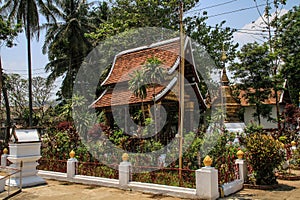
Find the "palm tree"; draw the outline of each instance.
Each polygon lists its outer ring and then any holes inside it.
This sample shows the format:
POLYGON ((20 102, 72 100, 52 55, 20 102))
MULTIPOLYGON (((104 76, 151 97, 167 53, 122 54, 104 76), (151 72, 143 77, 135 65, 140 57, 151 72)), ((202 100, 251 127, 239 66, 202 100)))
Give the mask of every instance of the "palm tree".
POLYGON ((155 130, 156 135, 157 133, 156 109, 155 98, 156 95, 155 88, 157 84, 161 84, 164 79, 164 72, 162 67, 159 66, 162 64, 162 61, 155 57, 147 59, 147 60, 143 67, 145 70, 145 79, 150 81, 151 85, 153 89, 153 98, 154 112, 155 130))
POLYGON ((129 90, 131 90, 135 96, 141 99, 142 101, 142 108, 143 120, 145 120, 145 116, 144 109, 143 101, 147 96, 147 87, 144 75, 144 71, 142 70, 137 70, 132 73, 134 74, 130 74, 129 86, 129 90))
POLYGON ((29 101, 29 126, 32 126, 32 85, 31 87, 32 82, 31 61, 31 39, 35 36, 39 37, 40 26, 39 23, 39 14, 46 16, 47 20, 53 17, 47 5, 44 1, 40 0, 7 0, 3 5, 0 11, 8 13, 8 19, 12 20, 13 19, 20 23, 24 26, 27 42, 27 49, 28 67, 29 101))
POLYGON ((71 98, 74 81, 77 73, 84 58, 92 48, 92 43, 85 37, 85 33, 89 33, 95 30, 94 26, 89 22, 91 21, 88 15, 89 4, 82 0, 67 0, 63 1, 59 0, 53 0, 53 1, 50 7, 51 12, 56 16, 56 20, 48 23, 43 27, 47 29, 43 51, 44 54, 48 53, 49 62, 45 68, 47 72, 51 72, 48 78, 49 81, 53 81, 59 77, 65 75, 60 91, 63 98, 67 99, 71 98))

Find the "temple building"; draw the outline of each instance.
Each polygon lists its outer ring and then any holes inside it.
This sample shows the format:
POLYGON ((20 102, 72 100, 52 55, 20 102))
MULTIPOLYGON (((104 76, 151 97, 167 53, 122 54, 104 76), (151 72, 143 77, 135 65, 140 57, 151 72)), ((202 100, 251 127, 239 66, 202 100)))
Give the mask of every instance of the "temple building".
MULTIPOLYGON (((219 109, 223 112, 223 120, 225 127, 229 130, 242 130, 246 126, 252 123, 257 124, 259 123, 256 117, 254 117, 255 109, 255 105, 250 104, 248 100, 245 97, 246 91, 240 90, 235 91, 236 93, 235 95, 232 90, 234 87, 230 86, 228 78, 225 67, 222 72, 220 83, 221 82, 219 90, 219 96, 212 101, 212 108, 219 109)), ((285 105, 290 102, 289 95, 287 89, 278 91, 280 114, 283 110, 285 105)), ((276 119, 276 104, 275 93, 273 89, 269 97, 263 103, 271 106, 271 110, 270 117, 276 119)), ((261 126, 265 129, 276 129, 278 126, 275 120, 269 120, 261 116, 261 126)), ((283 88, 286 88, 286 83, 284 83, 283 88)), ((250 91, 255 91, 250 89, 250 91)))
MULTIPOLYGON (((101 85, 104 89, 101 95, 93 102, 92 107, 105 113, 107 125, 114 126, 116 119, 120 128, 124 129, 124 133, 130 133, 132 126, 132 121, 137 123, 137 112, 143 110, 146 117, 156 116, 156 122, 161 122, 160 117, 162 117, 160 112, 166 112, 166 124, 162 123, 158 129, 167 134, 174 136, 176 130, 177 132, 178 124, 179 98, 179 79, 178 74, 180 63, 180 38, 175 38, 163 41, 146 46, 131 49, 121 52, 115 56, 113 64, 108 75, 101 85), (134 92, 130 90, 130 81, 133 77, 136 71, 142 71, 145 64, 150 58, 154 58, 162 62, 158 67, 162 68, 164 72, 164 80, 160 83, 149 83, 146 89, 146 96, 143 98, 134 95, 134 92), (153 105, 156 105, 153 111, 153 105)), ((206 110, 206 105, 198 87, 199 79, 195 66, 190 38, 186 38, 184 43, 185 61, 184 69, 185 79, 185 123, 186 129, 198 128, 199 122, 194 122, 195 113, 194 111, 196 107, 200 112, 195 115, 199 115, 206 110)))

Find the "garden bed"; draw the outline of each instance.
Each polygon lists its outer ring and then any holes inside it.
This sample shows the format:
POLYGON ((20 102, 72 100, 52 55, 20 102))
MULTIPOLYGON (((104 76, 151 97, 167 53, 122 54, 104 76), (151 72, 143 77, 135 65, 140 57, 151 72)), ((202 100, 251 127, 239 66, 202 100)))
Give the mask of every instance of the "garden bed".
POLYGON ((290 172, 289 170, 282 172, 278 172, 277 178, 281 180, 288 180, 295 181, 300 180, 300 170, 296 169, 298 170, 294 169, 290 169, 290 172))
POLYGON ((251 189, 266 190, 271 190, 279 188, 280 186, 279 184, 269 185, 258 185, 248 184, 244 184, 244 188, 251 189))

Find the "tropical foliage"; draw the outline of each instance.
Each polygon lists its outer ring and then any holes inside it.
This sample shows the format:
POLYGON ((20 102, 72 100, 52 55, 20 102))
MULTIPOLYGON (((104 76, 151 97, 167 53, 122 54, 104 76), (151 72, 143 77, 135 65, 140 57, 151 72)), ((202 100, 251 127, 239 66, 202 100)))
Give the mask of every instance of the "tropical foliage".
POLYGON ((40 27, 40 15, 44 15, 48 21, 49 19, 54 17, 53 16, 47 5, 44 1, 36 0, 10 0, 5 2, 3 6, 0 9, 0 13, 5 13, 10 21, 14 20, 19 23, 24 27, 25 32, 27 41, 27 45, 28 73, 28 77, 29 85, 28 89, 29 93, 29 115, 28 122, 29 126, 32 126, 32 117, 33 113, 32 108, 32 83, 31 85, 32 79, 31 46, 31 39, 36 35, 39 39, 40 27))
POLYGON ((300 91, 298 83, 300 82, 300 73, 299 69, 300 61, 299 55, 300 55, 299 49, 300 45, 299 39, 297 39, 297 33, 299 29, 300 17, 300 6, 296 6, 286 14, 280 18, 278 25, 278 48, 281 52, 279 54, 284 63, 281 72, 284 78, 286 78, 288 82, 289 91, 291 95, 292 99, 294 105, 299 105, 299 93, 300 91))
POLYGON ((45 66, 46 72, 51 72, 48 78, 49 81, 53 81, 62 76, 65 75, 61 87, 60 93, 64 100, 71 98, 74 81, 77 73, 84 58, 92 48, 91 42, 84 35, 94 30, 94 25, 90 23, 90 20, 88 16, 88 5, 85 1, 79 0, 68 0, 66 1, 53 1, 49 8, 55 17, 55 19, 45 24, 44 27, 47 31, 43 48, 43 54, 47 53, 50 62, 45 66))
MULTIPOLYGON (((81 139, 86 140, 92 146, 90 150, 101 154, 107 141, 111 142, 119 148, 136 153, 142 153, 158 150, 172 139, 176 139, 174 132, 163 131, 158 137, 144 138, 129 135, 115 125, 108 127, 104 125, 105 119, 103 113, 98 115, 102 122, 89 129, 88 113, 76 108, 89 103, 86 99, 73 94, 74 80, 86 56, 101 42, 106 41, 108 57, 112 58, 121 50, 133 48, 141 44, 145 45, 165 39, 178 36, 179 26, 179 4, 177 0, 162 1, 144 0, 116 0, 102 1, 97 4, 82 0, 12 0, 0 1, 0 43, 10 47, 14 46, 14 38, 20 31, 20 27, 24 28, 27 40, 29 81, 16 74, 4 74, 1 81, 1 87, 5 101, 7 126, 9 124, 10 112, 9 105, 14 108, 13 114, 24 120, 23 126, 42 125, 48 127, 44 130, 42 155, 44 159, 66 160, 71 150, 75 150, 78 160, 98 163, 97 156, 91 155, 81 139), (45 41, 42 51, 48 55, 49 62, 44 68, 50 74, 47 80, 40 77, 31 78, 31 39, 35 36, 38 40, 41 28, 46 30, 45 41), (48 104, 53 87, 51 83, 59 78, 63 79, 59 94, 58 104, 40 113, 32 113, 32 106, 41 107, 48 104), (147 33, 150 27, 161 27, 156 29, 159 34, 149 34, 146 38, 143 33, 147 33), (116 42, 113 36, 125 37, 123 42, 116 42), (46 22, 41 24, 40 16, 45 16, 46 22), (73 119, 72 114, 78 115, 78 119, 73 119), (73 126, 80 120, 80 127, 73 126), (86 135, 78 135, 82 131, 86 135), (101 137, 106 139, 99 142, 101 137)), ((264 17, 262 27, 265 38, 263 43, 250 43, 245 45, 236 53, 238 45, 233 40, 233 33, 237 30, 226 27, 225 20, 213 26, 207 26, 207 11, 200 15, 193 15, 191 11, 183 20, 185 31, 197 44, 192 47, 198 54, 193 58, 203 66, 196 66, 197 70, 203 68, 200 86, 202 94, 206 94, 208 90, 205 80, 210 78, 211 72, 216 72, 230 62, 230 69, 239 83, 238 89, 244 92, 243 98, 257 109, 255 113, 260 125, 261 116, 270 119, 270 108, 263 102, 271 96, 275 98, 278 106, 277 92, 282 84, 282 77, 287 79, 287 85, 295 106, 286 106, 280 121, 277 114, 277 121, 282 123, 281 130, 265 134, 261 127, 250 126, 245 129, 245 136, 240 138, 247 152, 247 158, 253 169, 256 184, 273 184, 277 182, 273 172, 283 160, 282 143, 287 150, 291 147, 290 143, 297 138, 300 117, 298 108, 299 82, 299 5, 280 18, 280 6, 285 4, 286 0, 265 0, 266 6, 261 16, 264 17), (222 51, 226 54, 227 60, 221 60, 222 51), (271 10, 275 8, 275 16, 273 20, 271 10), (207 57, 212 58, 212 62, 207 61, 207 57)), ((222 130, 213 134, 208 139, 202 131, 186 133, 186 143, 192 143, 184 155, 184 168, 192 171, 201 167, 203 158, 208 154, 214 159, 213 166, 219 169, 221 183, 234 179, 233 162, 239 145, 233 143, 235 135, 222 130)), ((150 125, 139 132, 140 136, 147 135, 153 127, 153 121, 145 115, 143 102, 147 95, 147 88, 151 88, 156 95, 155 87, 164 81, 164 71, 159 66, 164 62, 154 57, 148 59, 141 70, 134 71, 129 82, 129 88, 136 97, 142 99, 142 110, 134 108, 134 120, 142 125, 150 125)), ((166 177, 170 178, 172 185, 177 185, 178 179, 174 172, 165 172, 161 170, 157 174, 149 173, 142 175, 136 179, 152 179, 156 176, 159 183, 166 183, 166 177)), ((198 4, 200 0, 185 0, 183 10, 188 12, 198 4)), ((108 170, 103 166, 97 166, 95 171, 107 170, 109 178, 116 171, 108 170)), ((87 170, 85 163, 80 163, 79 169, 91 174, 93 170, 87 170)), ((105 63, 106 73, 101 78, 100 83, 108 73, 112 63, 105 63)), ((172 114, 168 121, 177 121, 178 114, 172 114)), ((111 158, 117 165, 121 158, 116 156, 111 158)), ((174 161, 169 167, 178 168, 178 161, 174 161)), ((187 183, 190 188, 195 186, 187 183)), ((99 63, 104 63, 101 57, 99 63)), ((153 118, 156 119, 156 111, 153 118)))
POLYGON ((256 132, 258 133, 253 133, 247 136, 245 141, 245 145, 247 149, 249 157, 249 162, 253 168, 253 172, 255 180, 255 184, 262 185, 271 185, 277 183, 275 175, 274 170, 280 166, 284 159, 284 153, 281 148, 281 142, 277 141, 271 136, 262 133, 256 132))

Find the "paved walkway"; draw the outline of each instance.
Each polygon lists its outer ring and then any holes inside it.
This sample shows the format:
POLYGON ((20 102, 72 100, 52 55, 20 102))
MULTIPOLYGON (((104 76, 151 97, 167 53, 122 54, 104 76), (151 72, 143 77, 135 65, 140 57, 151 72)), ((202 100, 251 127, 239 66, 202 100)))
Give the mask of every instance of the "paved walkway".
MULTIPOLYGON (((52 180, 47 180, 47 185, 40 186, 28 188, 24 188, 23 192, 10 199, 17 200, 30 200, 34 199, 51 200, 119 200, 148 200, 152 199, 161 200, 180 200, 180 198, 170 197, 159 195, 148 194, 137 192, 130 191, 126 191, 118 189, 95 186, 84 185, 72 183, 56 181, 52 180)), ((230 199, 251 200, 249 199, 282 200, 284 199, 289 200, 296 200, 300 199, 300 181, 283 181, 279 180, 280 187, 271 191, 257 190, 249 189, 245 189, 229 197, 223 198, 228 200, 230 199)))
POLYGON ((258 200, 299 200, 300 198, 300 181, 290 181, 278 180, 279 184, 279 188, 272 190, 263 190, 245 189, 229 197, 223 198, 221 199, 227 199, 227 200, 231 199, 236 200, 236 199, 243 200, 260 199, 258 200))

